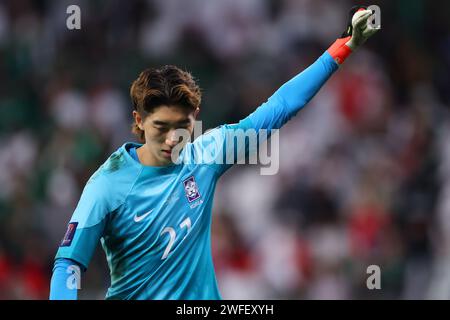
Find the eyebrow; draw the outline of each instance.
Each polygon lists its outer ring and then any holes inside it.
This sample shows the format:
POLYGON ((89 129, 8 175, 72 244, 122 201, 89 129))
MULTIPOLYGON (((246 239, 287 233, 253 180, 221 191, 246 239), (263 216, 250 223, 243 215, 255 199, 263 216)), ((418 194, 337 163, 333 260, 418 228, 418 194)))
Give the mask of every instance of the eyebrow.
MULTIPOLYGON (((154 120, 153 123, 155 125, 166 126, 171 124, 171 122, 162 121, 160 120, 154 120)), ((188 119, 184 119, 173 123, 176 124, 180 125, 184 124, 187 124, 191 121, 188 119)))

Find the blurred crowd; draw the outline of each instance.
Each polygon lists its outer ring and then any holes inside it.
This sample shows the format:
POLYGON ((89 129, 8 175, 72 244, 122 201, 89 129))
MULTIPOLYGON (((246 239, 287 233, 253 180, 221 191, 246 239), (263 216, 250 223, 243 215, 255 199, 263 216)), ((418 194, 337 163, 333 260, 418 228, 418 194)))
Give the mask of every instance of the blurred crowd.
MULTIPOLYGON (((280 131, 280 169, 278 175, 262 176, 257 165, 235 166, 218 183, 213 213, 212 246, 219 286, 224 298, 241 299, 450 299, 450 139, 450 22, 446 16, 450 9, 450 2, 417 0, 375 1, 368 3, 380 5, 382 30, 348 60, 305 108, 280 131), (381 271, 381 289, 369 290, 366 285, 369 265, 378 265, 381 271)), ((204 92, 200 116, 204 129, 239 121, 266 100, 279 86, 313 62, 344 30, 348 9, 356 2, 348 0, 132 0, 6 0, 0 2, 0 211, 0 299, 47 299, 54 255, 87 179, 110 154, 126 141, 136 140, 131 134, 131 106, 128 94, 130 84, 144 68, 174 63, 194 74, 204 92), (76 3, 81 9, 81 30, 68 30, 66 26, 66 7, 76 3)), ((109 271, 100 245, 81 283, 80 299, 103 299, 109 283, 109 271)))

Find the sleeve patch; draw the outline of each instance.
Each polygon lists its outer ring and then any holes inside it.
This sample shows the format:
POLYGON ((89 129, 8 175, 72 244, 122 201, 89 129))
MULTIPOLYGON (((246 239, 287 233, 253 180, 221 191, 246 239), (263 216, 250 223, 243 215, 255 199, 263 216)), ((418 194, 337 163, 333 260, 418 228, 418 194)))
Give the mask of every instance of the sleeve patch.
POLYGON ((63 247, 70 246, 75 234, 76 229, 78 224, 78 222, 72 222, 68 224, 68 227, 64 237, 61 242, 60 246, 63 247))

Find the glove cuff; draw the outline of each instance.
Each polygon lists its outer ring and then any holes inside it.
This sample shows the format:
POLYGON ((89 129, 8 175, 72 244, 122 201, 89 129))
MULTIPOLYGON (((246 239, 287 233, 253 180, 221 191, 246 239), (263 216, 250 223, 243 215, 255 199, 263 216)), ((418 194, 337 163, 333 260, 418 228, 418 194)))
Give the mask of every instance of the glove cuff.
POLYGON ((352 52, 351 48, 349 48, 346 44, 351 38, 351 36, 347 36, 349 37, 341 38, 337 39, 327 50, 327 51, 335 61, 339 65, 343 63, 345 60, 352 52))

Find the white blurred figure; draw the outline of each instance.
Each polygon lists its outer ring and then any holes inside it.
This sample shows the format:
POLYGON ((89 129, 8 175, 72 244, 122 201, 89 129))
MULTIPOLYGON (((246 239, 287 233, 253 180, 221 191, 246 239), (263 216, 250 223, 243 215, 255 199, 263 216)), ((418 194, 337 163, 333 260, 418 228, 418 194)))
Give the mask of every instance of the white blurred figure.
POLYGON ((71 131, 75 131, 84 128, 88 122, 88 117, 89 117, 87 100, 85 95, 73 89, 64 89, 54 96, 51 102, 51 108, 52 114, 58 126, 71 131))
POLYGON ((77 184, 72 172, 66 169, 62 168, 56 168, 52 173, 49 180, 48 187, 48 195, 50 200, 54 205, 62 207, 72 207, 76 201, 78 197, 78 191, 77 184))
POLYGON ((222 1, 216 0, 214 1, 197 1, 198 10, 199 16, 193 15, 192 24, 203 33, 206 41, 216 56, 226 59, 231 57, 243 55, 263 38, 259 36, 267 20, 267 9, 265 1, 253 0, 234 0, 222 1))
POLYGON ((148 55, 158 56, 162 56, 166 54, 170 54, 175 49, 179 42, 189 17, 197 17, 202 11, 194 12, 195 5, 192 1, 170 0, 153 0, 155 1, 150 1, 157 14, 153 19, 146 19, 146 22, 141 26, 140 35, 140 46, 143 52, 148 55))
POLYGON ((349 255, 349 245, 346 230, 338 225, 324 225, 312 226, 308 231, 308 238, 311 248, 315 278, 310 285, 306 294, 308 299, 350 299, 350 294, 348 279, 344 277, 342 270, 343 264, 345 260, 349 255))
POLYGON ((319 264, 332 266, 340 264, 349 254, 349 246, 347 232, 348 231, 338 225, 332 224, 324 224, 322 225, 312 226, 307 233, 308 240, 311 246, 313 258, 319 264))
POLYGON ((350 298, 349 290, 348 279, 341 274, 337 273, 328 273, 326 274, 321 274, 316 280, 312 282, 308 288, 307 299, 316 300, 342 300, 350 298))
POLYGON ((265 280, 271 289, 276 292, 276 295, 285 298, 291 297, 302 285, 303 278, 298 261, 298 240, 295 231, 286 226, 281 226, 273 223, 270 227, 264 230, 259 241, 256 249, 260 268, 265 280))
POLYGON ((270 227, 272 216, 271 208, 278 194, 277 181, 276 176, 261 176, 259 173, 259 165, 235 165, 233 171, 219 180, 218 187, 216 192, 218 201, 215 205, 217 209, 230 212, 235 220, 239 222, 238 227, 241 234, 248 239, 253 239, 259 236, 262 230, 266 230, 270 227))
POLYGON ((61 166, 57 166, 51 173, 47 185, 47 197, 48 201, 38 206, 38 209, 42 218, 42 227, 45 229, 51 243, 58 245, 64 235, 60 230, 65 230, 65 226, 71 215, 76 205, 80 191, 73 172, 61 166))
POLYGON ((282 8, 277 24, 278 33, 282 36, 293 41, 299 39, 304 39, 308 38, 321 40, 324 44, 329 42, 329 40, 337 36, 335 31, 340 29, 345 18, 344 14, 339 3, 335 1, 299 0, 284 0, 282 3, 282 8))
POLYGON ((268 288, 264 285, 264 281, 258 273, 249 271, 245 272, 238 272, 234 270, 227 270, 222 272, 218 278, 218 283, 221 293, 223 299, 249 300, 260 299, 269 299, 274 298, 269 295, 268 288))
POLYGON ((2 186, 0 189, 0 196, 6 198, 12 197, 14 193, 23 191, 26 187, 23 183, 27 183, 28 179, 32 176, 38 151, 38 145, 36 139, 28 132, 22 131, 4 138, 3 148, 0 151, 0 183, 2 186))
POLYGON ((126 112, 130 107, 127 108, 127 101, 123 95, 116 89, 112 87, 104 87, 94 93, 89 102, 89 111, 91 116, 90 120, 91 120, 96 130, 98 130, 103 139, 109 142, 111 149, 115 149, 123 143, 124 138, 129 137, 130 127, 129 122, 126 122, 127 118, 126 112))

